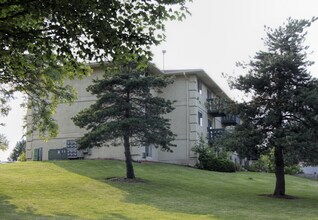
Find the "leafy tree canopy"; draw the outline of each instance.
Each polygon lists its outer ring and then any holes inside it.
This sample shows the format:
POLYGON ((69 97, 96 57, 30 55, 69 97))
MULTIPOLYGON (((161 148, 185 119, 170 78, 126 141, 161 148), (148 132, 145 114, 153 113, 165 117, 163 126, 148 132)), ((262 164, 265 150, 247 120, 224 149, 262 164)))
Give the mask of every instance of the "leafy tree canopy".
POLYGON ((0 102, 1 111, 6 111, 5 104, 15 91, 20 91, 28 95, 28 107, 33 110, 30 124, 32 129, 38 129, 42 136, 51 137, 57 135, 57 126, 51 116, 59 102, 69 102, 75 99, 75 93, 70 87, 63 84, 65 79, 91 74, 90 66, 83 64, 91 61, 100 62, 116 59, 128 59, 127 54, 137 54, 141 57, 151 57, 150 46, 156 45, 164 39, 164 22, 169 19, 183 19, 187 10, 185 6, 185 0, 155 0, 151 1, 91 0, 55 0, 51 1, 43 0, 1 0, 0 5, 0 102))
POLYGON ((235 132, 233 132, 223 144, 240 153, 241 156, 254 157, 263 153, 268 153, 273 149, 275 158, 276 172, 276 186, 274 194, 275 196, 285 195, 284 167, 286 162, 293 164, 297 163, 301 161, 310 164, 316 164, 318 156, 318 80, 310 75, 307 68, 314 63, 307 60, 307 52, 308 47, 303 45, 306 34, 305 29, 309 27, 316 19, 308 20, 297 20, 289 18, 286 24, 276 29, 266 28, 267 34, 265 41, 267 47, 267 51, 259 51, 249 63, 240 65, 248 70, 248 73, 235 79, 231 82, 232 87, 252 95, 251 100, 236 105, 238 112, 243 123, 235 128, 235 132))
POLYGON ((9 143, 5 136, 2 134, 0 134, 0 150, 2 151, 6 151, 8 149, 8 145, 9 143))
POLYGON ((81 128, 85 128, 89 131, 81 138, 78 141, 80 148, 84 148, 100 147, 109 144, 115 145, 114 142, 123 143, 125 150, 127 173, 127 178, 135 178, 130 150, 130 147, 134 145, 140 146, 147 146, 152 144, 156 147, 160 147, 164 150, 171 151, 170 147, 175 146, 171 143, 175 136, 170 130, 170 121, 163 116, 173 110, 172 102, 153 94, 155 92, 160 92, 160 89, 165 87, 173 81, 169 78, 167 78, 163 75, 153 75, 147 69, 143 70, 136 68, 135 64, 131 62, 127 64, 109 67, 106 72, 103 79, 94 80, 94 84, 88 87, 88 91, 97 96, 97 100, 95 104, 77 114, 73 119, 74 123, 81 128))

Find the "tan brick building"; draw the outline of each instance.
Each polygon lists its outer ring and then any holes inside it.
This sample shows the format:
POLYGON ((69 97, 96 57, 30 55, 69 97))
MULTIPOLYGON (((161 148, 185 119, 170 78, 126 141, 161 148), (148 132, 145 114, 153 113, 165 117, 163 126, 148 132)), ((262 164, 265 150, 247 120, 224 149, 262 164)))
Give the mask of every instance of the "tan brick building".
MULTIPOLYGON (((165 116, 171 119, 171 129, 177 135, 175 143, 178 147, 173 148, 173 153, 165 152, 151 146, 138 146, 132 147, 133 160, 145 160, 172 163, 191 165, 195 164, 197 160, 197 156, 191 149, 195 146, 201 134, 210 141, 218 132, 222 132, 227 126, 235 125, 239 120, 235 117, 225 116, 215 101, 221 98, 226 99, 230 98, 224 92, 203 69, 169 70, 163 72, 152 66, 151 71, 156 74, 165 74, 174 76, 174 83, 165 88, 162 93, 156 95, 172 100, 177 101, 174 103, 175 111, 165 116), (211 105, 211 100, 213 100, 214 105, 211 105)), ((123 146, 114 146, 88 149, 83 151, 77 151, 75 140, 83 135, 86 131, 75 126, 71 119, 74 116, 81 110, 93 104, 96 99, 86 91, 87 86, 91 84, 93 78, 97 77, 101 78, 103 73, 102 69, 97 65, 93 65, 94 72, 91 77, 88 77, 81 80, 74 80, 69 83, 78 90, 78 99, 72 105, 66 104, 60 104, 54 117, 59 125, 60 131, 58 136, 46 142, 42 140, 35 134, 31 135, 27 137, 27 159, 39 160, 81 158, 90 159, 105 158, 120 159, 124 159, 124 151, 123 146)))

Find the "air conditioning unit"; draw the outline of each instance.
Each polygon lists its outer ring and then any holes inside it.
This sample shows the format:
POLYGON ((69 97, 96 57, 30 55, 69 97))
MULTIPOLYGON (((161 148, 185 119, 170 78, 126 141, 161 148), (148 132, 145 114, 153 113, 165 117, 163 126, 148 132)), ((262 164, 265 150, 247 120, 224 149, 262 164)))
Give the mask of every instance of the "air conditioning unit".
POLYGON ((77 148, 77 144, 75 140, 68 140, 66 141, 67 155, 68 159, 78 158, 80 156, 78 151, 77 148))

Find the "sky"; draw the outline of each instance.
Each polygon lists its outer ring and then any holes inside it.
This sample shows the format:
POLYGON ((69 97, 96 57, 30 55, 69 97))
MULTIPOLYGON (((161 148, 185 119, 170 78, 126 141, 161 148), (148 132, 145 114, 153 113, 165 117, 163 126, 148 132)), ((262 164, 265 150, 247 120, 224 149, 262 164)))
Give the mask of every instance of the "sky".
MULTIPOLYGON (((166 50, 164 57, 165 69, 181 69, 188 68, 203 69, 230 95, 235 98, 235 93, 229 91, 227 84, 226 79, 222 78, 222 73, 233 75, 244 74, 241 69, 236 67, 236 62, 249 61, 254 56, 256 52, 264 48, 264 44, 261 38, 265 37, 264 25, 275 28, 283 24, 290 17, 297 19, 310 19, 314 16, 318 16, 318 1, 312 0, 195 0, 187 5, 192 15, 182 22, 168 22, 166 30, 166 42, 152 50, 155 55, 154 60, 158 67, 162 69, 163 57, 162 50, 166 50)), ((307 42, 311 50, 317 51, 315 55, 308 58, 318 60, 318 21, 308 29, 307 42)), ((316 65, 314 72, 318 73, 316 65)))
MULTIPOLYGON (((166 41, 160 45, 153 48, 154 57, 153 61, 161 70, 163 67, 163 55, 162 51, 165 50, 164 61, 164 69, 204 69, 220 87, 224 89, 229 96, 235 99, 237 98, 237 92, 229 89, 226 79, 222 77, 222 73, 234 76, 245 73, 240 68, 236 67, 236 62, 247 62, 254 56, 257 51, 264 49, 264 45, 262 39, 265 35, 264 26, 276 28, 286 22, 288 17, 296 19, 310 19, 314 16, 318 16, 318 0, 193 0, 193 3, 188 3, 188 7, 191 14, 182 22, 175 21, 167 23, 166 30, 166 41)), ((23 133, 22 129, 24 110, 19 107, 20 99, 16 99, 11 104, 12 110, 7 118, 1 118, 0 121, 6 123, 6 127, 0 127, 0 133, 4 133, 8 137, 10 149, 6 152, 0 152, 0 160, 4 160, 9 156, 17 141, 21 140, 23 133)), ((313 53, 308 56, 308 59, 317 63, 310 68, 313 76, 318 77, 318 24, 317 20, 311 27, 307 29, 308 33, 305 43, 313 53)))

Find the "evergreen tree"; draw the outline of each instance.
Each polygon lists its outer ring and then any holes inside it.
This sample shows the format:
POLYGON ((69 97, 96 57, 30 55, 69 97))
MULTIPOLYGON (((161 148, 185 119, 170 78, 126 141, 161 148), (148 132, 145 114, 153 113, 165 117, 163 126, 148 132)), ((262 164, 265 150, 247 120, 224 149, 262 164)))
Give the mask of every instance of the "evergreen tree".
POLYGON ((286 164, 294 164, 299 162, 303 162, 307 164, 313 164, 318 163, 318 80, 312 77, 307 69, 313 62, 308 61, 306 52, 308 47, 303 45, 306 35, 305 28, 309 27, 316 19, 308 20, 296 20, 289 18, 286 24, 276 29, 267 28, 267 36, 265 39, 266 51, 259 51, 249 63, 242 66, 248 70, 248 74, 234 79, 231 83, 233 87, 246 93, 252 95, 252 100, 236 105, 238 112, 242 120, 242 124, 236 127, 234 132, 228 136, 228 138, 223 144, 238 152, 241 156, 255 157, 268 152, 274 150, 276 183, 274 196, 285 196, 285 185, 284 168, 286 164))
POLYGON ((26 142, 25 140, 21 140, 16 143, 15 147, 10 155, 10 159, 13 161, 17 161, 19 157, 21 154, 26 152, 26 142))
POLYGON ((123 140, 124 149, 125 151, 127 178, 135 178, 131 154, 131 146, 136 145, 146 146, 152 144, 156 147, 160 146, 164 150, 171 151, 170 147, 175 146, 171 143, 175 136, 170 130, 170 121, 163 116, 173 110, 171 101, 153 95, 154 91, 160 92, 160 89, 165 87, 173 81, 161 75, 153 75, 146 70, 140 70, 132 63, 107 68, 104 78, 95 80, 93 85, 89 86, 87 90, 98 97, 96 103, 78 113, 73 119, 74 123, 81 128, 85 128, 89 131, 83 137, 78 140, 79 148, 81 149, 104 146, 110 143, 110 141, 117 141, 123 140))

